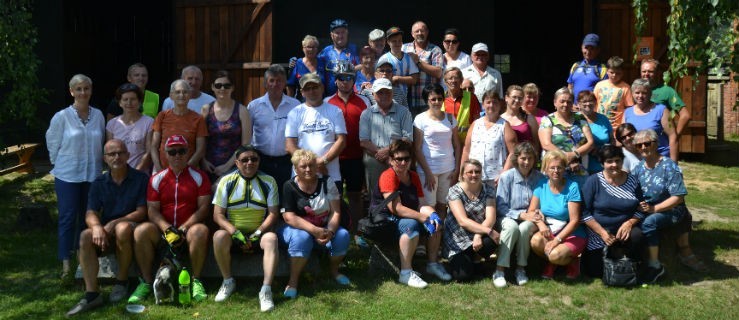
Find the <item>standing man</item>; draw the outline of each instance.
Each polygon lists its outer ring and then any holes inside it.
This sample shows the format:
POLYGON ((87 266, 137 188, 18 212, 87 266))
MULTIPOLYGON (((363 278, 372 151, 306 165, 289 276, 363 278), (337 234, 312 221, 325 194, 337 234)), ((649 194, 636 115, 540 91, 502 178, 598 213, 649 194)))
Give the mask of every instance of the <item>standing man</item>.
POLYGON ((323 85, 319 76, 313 72, 303 76, 300 80, 300 86, 306 101, 289 112, 285 133, 287 152, 291 154, 298 149, 304 149, 312 151, 319 157, 317 160, 319 172, 324 175, 328 174, 336 184, 340 194, 343 192, 341 175, 339 165, 339 156, 345 147, 347 131, 342 111, 337 107, 323 101, 323 85))
POLYGON ((251 117, 253 126, 252 144, 257 150, 260 157, 259 170, 274 178, 280 188, 290 177, 292 165, 289 155, 285 148, 285 133, 288 113, 301 103, 297 100, 284 94, 286 83, 286 73, 284 68, 277 64, 273 64, 264 73, 266 94, 250 102, 247 107, 251 117))
POLYGON ((385 49, 386 43, 385 34, 382 30, 378 29, 373 29, 368 35, 368 45, 375 53, 375 57, 380 57, 385 53, 385 49))
POLYGON ((274 309, 271 287, 278 261, 278 249, 277 236, 272 230, 279 218, 279 189, 274 179, 266 174, 258 172, 260 158, 254 146, 240 146, 235 152, 235 164, 238 170, 223 177, 219 183, 213 199, 214 211, 214 221, 222 228, 213 235, 213 245, 214 255, 224 280, 215 298, 216 302, 225 301, 232 293, 236 284, 231 272, 231 252, 253 253, 255 251, 263 251, 263 283, 258 296, 262 313, 274 309))
POLYGON ((640 66, 641 78, 649 81, 652 88, 652 94, 651 101, 658 104, 662 104, 668 107, 671 111, 672 121, 679 139, 685 127, 691 118, 690 112, 676 90, 664 83, 662 74, 658 72, 659 62, 651 58, 642 61, 640 66))
POLYGON ((204 223, 208 217, 211 197, 211 185, 207 174, 200 170, 187 165, 188 143, 182 135, 173 135, 166 140, 165 151, 169 166, 151 177, 149 183, 147 193, 148 215, 149 221, 142 223, 134 232, 135 255, 142 277, 141 281, 128 300, 128 304, 140 304, 151 293, 153 280, 153 263, 155 254, 163 235, 168 245, 175 250, 183 245, 187 245, 193 278, 192 285, 192 297, 194 301, 203 301, 207 296, 203 286, 199 279, 206 258, 209 230, 204 223))
MULTIPOLYGON (((472 48, 472 65, 462 69, 464 79, 469 81, 474 88, 474 92, 478 100, 479 101, 483 101, 483 95, 486 91, 491 90, 497 91, 500 97, 504 97, 504 90, 501 73, 488 65, 489 55, 488 46, 484 43, 476 43, 472 48)), ((464 82, 462 86, 464 87, 464 82)))
MULTIPOLYGON (((205 105, 215 101, 214 97, 206 93, 201 91, 203 76, 201 69, 194 65, 190 65, 182 69, 181 79, 186 81, 191 86, 191 96, 188 105, 188 109, 192 110, 200 114, 203 105, 205 105)), ((174 108, 174 103, 169 97, 162 103, 162 111, 174 108)))
POLYGON ((571 67, 567 81, 569 90, 573 92, 575 99, 575 105, 577 102, 578 93, 583 90, 593 91, 596 84, 600 81, 607 79, 607 68, 605 64, 599 62, 597 58, 600 51, 599 44, 599 35, 591 33, 585 36, 582 43, 581 49, 583 60, 579 62, 575 62, 571 67))
POLYGON ((361 113, 360 117, 359 132, 360 145, 364 151, 363 160, 365 169, 367 188, 368 192, 373 192, 382 172, 388 168, 389 146, 395 140, 405 140, 412 143, 413 137, 413 119, 410 111, 393 100, 393 86, 388 78, 380 78, 374 82, 372 88, 376 103, 361 113))
POLYGON ((392 65, 393 73, 389 78, 392 82, 393 86, 393 92, 400 97, 396 102, 408 108, 408 92, 410 87, 418 83, 420 77, 418 67, 414 62, 410 55, 406 53, 402 50, 403 46, 403 33, 399 27, 390 27, 386 33, 386 37, 390 50, 378 59, 377 68, 388 63, 392 65))
MULTIPOLYGON (((158 94, 145 89, 148 83, 148 70, 146 66, 141 63, 135 63, 128 67, 127 77, 127 81, 139 87, 144 93, 144 98, 142 102, 142 113, 155 119, 159 111, 160 102, 160 98, 158 94)), ((108 121, 117 116, 121 115, 123 110, 116 99, 113 99, 107 107, 107 119, 108 121)))
MULTIPOLYGON (((339 157, 340 172, 346 187, 346 191, 349 201, 350 211, 352 214, 351 220, 356 222, 364 216, 361 192, 364 176, 364 166, 362 161, 363 151, 360 144, 359 135, 359 127, 360 117, 363 111, 370 105, 368 100, 364 97, 359 95, 354 92, 355 76, 355 72, 352 65, 343 60, 335 71, 336 75, 336 83, 338 90, 336 94, 327 98, 326 102, 339 108, 342 112, 345 123, 347 135, 346 138, 346 146, 339 157)), ((356 223, 352 223, 352 227, 356 229, 356 223)), ((357 230, 348 230, 353 233, 357 230)))
POLYGON ((128 273, 133 255, 133 234, 135 226, 146 218, 146 191, 148 178, 145 174, 130 167, 127 163, 129 154, 123 141, 113 138, 104 145, 104 160, 111 170, 98 177, 92 182, 89 194, 88 206, 85 218, 88 229, 83 230, 80 237, 79 259, 85 284, 85 297, 67 313, 67 317, 87 311, 102 305, 103 299, 98 287, 99 255, 115 252, 118 265, 118 272, 108 300, 114 303, 123 299, 128 291, 128 273))
POLYGON ((326 79, 322 79, 326 85, 326 95, 333 95, 337 90, 335 83, 335 77, 331 70, 333 70, 337 62, 341 60, 349 61, 353 66, 360 65, 360 59, 356 45, 348 43, 348 23, 342 19, 336 19, 330 23, 330 36, 333 44, 327 46, 319 53, 318 58, 326 68, 326 79))
POLYGON ((417 83, 409 88, 410 93, 409 107, 412 114, 415 115, 424 111, 427 107, 422 95, 423 89, 430 84, 439 83, 442 76, 443 54, 441 48, 429 42, 428 39, 429 30, 426 24, 421 21, 417 21, 412 25, 411 34, 414 40, 402 46, 402 51, 408 53, 419 70, 419 79, 417 83))

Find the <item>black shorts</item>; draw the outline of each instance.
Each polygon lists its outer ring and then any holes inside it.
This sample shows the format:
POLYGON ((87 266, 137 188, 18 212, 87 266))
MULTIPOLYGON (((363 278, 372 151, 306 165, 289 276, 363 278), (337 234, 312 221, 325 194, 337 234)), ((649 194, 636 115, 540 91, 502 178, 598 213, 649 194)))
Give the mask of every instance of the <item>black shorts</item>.
POLYGON ((346 185, 346 192, 360 192, 364 184, 364 180, 365 174, 364 165, 362 159, 350 159, 340 160, 340 172, 343 180, 346 185))

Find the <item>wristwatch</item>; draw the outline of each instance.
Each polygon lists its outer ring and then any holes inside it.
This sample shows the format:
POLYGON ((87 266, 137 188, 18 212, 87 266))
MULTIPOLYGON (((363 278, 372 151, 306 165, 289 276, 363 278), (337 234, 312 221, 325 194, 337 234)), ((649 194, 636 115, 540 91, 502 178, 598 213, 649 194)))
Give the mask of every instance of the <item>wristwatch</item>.
POLYGON ((252 234, 258 237, 262 235, 262 231, 259 229, 258 229, 252 234))
POLYGON ((329 161, 328 158, 323 158, 323 161, 322 161, 324 165, 328 165, 329 161))

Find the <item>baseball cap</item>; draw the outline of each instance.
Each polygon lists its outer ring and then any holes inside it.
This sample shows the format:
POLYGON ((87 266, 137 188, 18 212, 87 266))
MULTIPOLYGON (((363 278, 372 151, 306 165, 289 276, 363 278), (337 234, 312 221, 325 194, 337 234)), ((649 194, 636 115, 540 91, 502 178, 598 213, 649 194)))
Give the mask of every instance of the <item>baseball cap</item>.
MULTIPOLYGON (((382 66, 386 64, 390 64, 392 67, 392 64, 389 59, 386 55, 382 55, 378 60, 376 64, 376 68, 380 68, 382 66)), ((394 70, 394 67, 393 68, 394 70)))
POLYGON ((482 42, 474 44, 471 51, 473 53, 481 51, 488 52, 488 47, 485 43, 481 43, 482 42))
POLYGON ((385 33, 385 37, 388 38, 395 35, 399 34, 403 34, 402 30, 400 28, 396 27, 390 27, 385 33))
POLYGON ((582 45, 587 46, 599 47, 599 36, 596 34, 592 33, 586 35, 583 40, 582 45))
POLYGON ((388 89, 392 90, 392 84, 390 80, 385 78, 381 78, 374 81, 372 87, 372 92, 375 93, 383 89, 388 89))
POLYGON ((370 41, 375 41, 381 39, 385 37, 385 33, 382 30, 378 29, 374 29, 369 33, 369 37, 368 35, 370 41))
POLYGON ((337 28, 344 27, 344 28, 348 28, 348 24, 345 20, 341 19, 336 19, 332 21, 330 25, 330 31, 332 31, 337 28))
POLYGON ((165 147, 170 147, 178 145, 186 146, 187 148, 188 144, 185 138, 181 135, 173 135, 166 139, 165 147))
POLYGON ((312 83, 322 84, 320 77, 317 73, 306 73, 300 78, 299 82, 301 89, 307 85, 305 84, 312 83))

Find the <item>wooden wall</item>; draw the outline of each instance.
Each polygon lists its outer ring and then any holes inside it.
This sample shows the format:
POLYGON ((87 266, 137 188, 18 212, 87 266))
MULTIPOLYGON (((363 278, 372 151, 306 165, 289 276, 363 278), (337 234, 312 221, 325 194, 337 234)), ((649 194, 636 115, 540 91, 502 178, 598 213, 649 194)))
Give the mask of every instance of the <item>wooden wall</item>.
POLYGON ((272 62, 272 4, 270 0, 176 0, 174 4, 175 18, 175 56, 178 71, 190 64, 197 65, 203 70, 204 76, 202 90, 206 92, 212 92, 211 86, 215 72, 221 69, 229 70, 235 89, 233 95, 236 100, 245 104, 264 94, 263 81, 264 72, 272 62))

